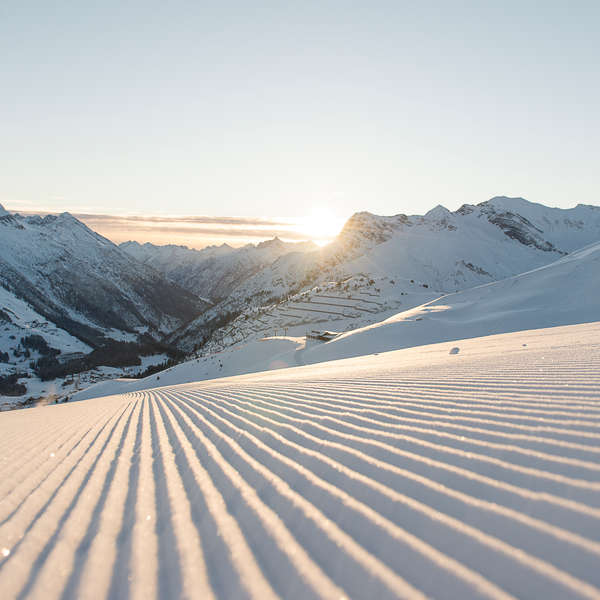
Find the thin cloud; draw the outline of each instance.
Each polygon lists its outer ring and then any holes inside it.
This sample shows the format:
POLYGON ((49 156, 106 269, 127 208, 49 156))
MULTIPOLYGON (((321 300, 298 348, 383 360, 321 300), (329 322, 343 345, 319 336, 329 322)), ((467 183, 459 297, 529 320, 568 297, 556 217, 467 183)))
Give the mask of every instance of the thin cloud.
POLYGON ((260 218, 232 217, 210 217, 204 216, 190 217, 126 216, 80 213, 73 215, 95 231, 117 243, 130 240, 160 244, 184 244, 191 247, 198 248, 225 242, 234 247, 278 237, 286 241, 301 241, 310 239, 309 235, 299 230, 296 224, 279 220, 271 220, 260 218))
MULTIPOLYGON (((137 224, 125 221, 116 223, 104 224, 106 228, 115 231, 129 231, 132 235, 136 233, 148 233, 162 235, 166 237, 170 234, 203 235, 247 238, 249 237, 263 239, 277 237, 284 237, 290 239, 304 240, 309 238, 307 235, 292 229, 267 229, 207 227, 183 227, 175 225, 171 226, 152 226, 137 224)), ((84 223, 93 229, 99 224, 90 219, 81 219, 84 223)))
POLYGON ((112 223, 124 222, 128 223, 143 222, 162 223, 166 224, 171 223, 207 224, 226 225, 261 226, 282 227, 291 225, 289 222, 276 221, 268 219, 247 217, 223 217, 201 216, 170 217, 154 216, 143 216, 137 215, 129 216, 83 213, 75 213, 74 216, 83 221, 88 221, 112 223))
MULTIPOLYGON (((280 219, 272 219, 251 217, 205 216, 165 217, 155 215, 145 216, 136 215, 128 216, 88 213, 71 213, 95 231, 116 243, 132 240, 142 243, 149 242, 160 245, 169 244, 180 244, 199 249, 210 245, 226 243, 232 246, 240 246, 249 243, 256 243, 276 237, 288 242, 305 241, 313 239, 300 224, 280 219)), ((23 214, 49 214, 41 211, 24 211, 23 214)))

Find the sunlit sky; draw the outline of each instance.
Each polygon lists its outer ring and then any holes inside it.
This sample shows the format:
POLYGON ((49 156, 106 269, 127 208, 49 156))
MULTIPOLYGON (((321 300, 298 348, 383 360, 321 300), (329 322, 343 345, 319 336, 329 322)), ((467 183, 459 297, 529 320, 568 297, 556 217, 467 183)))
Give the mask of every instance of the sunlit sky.
POLYGON ((320 247, 328 243, 337 235, 344 225, 345 219, 323 208, 299 217, 293 218, 217 217, 204 216, 184 217, 142 216, 130 216, 74 213, 74 215, 94 230, 118 243, 130 240, 160 244, 176 244, 199 248, 211 245, 220 245, 224 243, 236 247, 278 237, 283 241, 289 242, 312 241, 320 247))
MULTIPOLYGON (((422 214, 440 202, 451 209, 498 195, 512 195, 554 206, 570 207, 580 202, 600 205, 597 170, 600 163, 600 77, 600 1, 401 1, 338 2, 325 0, 296 2, 112 1, 94 2, 6 0, 0 5, 0 203, 10 210, 84 213, 93 215, 163 217, 165 238, 187 239, 184 223, 164 220, 186 216, 249 218, 236 226, 249 233, 227 236, 227 219, 211 224, 211 241, 256 240, 260 225, 268 232, 293 229, 290 239, 327 236, 355 211, 366 210, 380 214, 422 214)), ((158 224, 135 227, 137 239, 156 239, 158 224)), ((104 216, 104 227, 123 234, 126 220, 110 225, 104 216)), ((208 244, 208 233, 199 232, 190 245, 208 244)))

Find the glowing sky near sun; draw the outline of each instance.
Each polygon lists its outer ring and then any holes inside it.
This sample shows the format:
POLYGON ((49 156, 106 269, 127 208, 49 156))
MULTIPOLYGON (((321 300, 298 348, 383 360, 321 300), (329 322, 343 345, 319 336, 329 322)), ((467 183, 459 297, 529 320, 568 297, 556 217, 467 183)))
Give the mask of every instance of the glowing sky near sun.
POLYGON ((198 249, 211 245, 219 245, 223 243, 236 247, 250 243, 254 244, 276 237, 287 242, 312 241, 318 245, 323 245, 333 240, 342 228, 345 220, 324 209, 306 217, 298 219, 263 219, 220 217, 191 217, 173 218, 151 217, 124 217, 104 215, 82 214, 75 215, 95 231, 117 243, 132 240, 143 242, 147 241, 158 245, 169 244, 183 245, 198 249))

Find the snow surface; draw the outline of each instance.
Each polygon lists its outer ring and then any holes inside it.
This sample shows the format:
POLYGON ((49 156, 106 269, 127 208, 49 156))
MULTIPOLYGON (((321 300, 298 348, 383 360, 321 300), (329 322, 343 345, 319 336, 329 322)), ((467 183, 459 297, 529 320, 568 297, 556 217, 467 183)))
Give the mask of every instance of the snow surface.
POLYGON ((0 414, 0 596, 4 598, 343 598, 600 598, 600 322, 508 334, 427 346, 333 362, 0 414))
POLYGON ((446 296, 411 310, 396 315, 384 321, 345 334, 329 343, 316 347, 304 357, 306 362, 317 362, 432 343, 514 331, 596 321, 600 319, 600 243, 596 243, 550 264, 520 275, 446 296))

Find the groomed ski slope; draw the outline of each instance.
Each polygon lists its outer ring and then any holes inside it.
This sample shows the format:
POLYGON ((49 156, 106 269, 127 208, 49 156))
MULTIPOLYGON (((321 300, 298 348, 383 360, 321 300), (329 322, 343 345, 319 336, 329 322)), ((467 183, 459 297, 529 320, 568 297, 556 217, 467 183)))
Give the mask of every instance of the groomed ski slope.
POLYGON ((108 598, 344 598, 600 598, 600 322, 451 342, 290 369, 156 389, 0 415, 0 598, 108 598))

